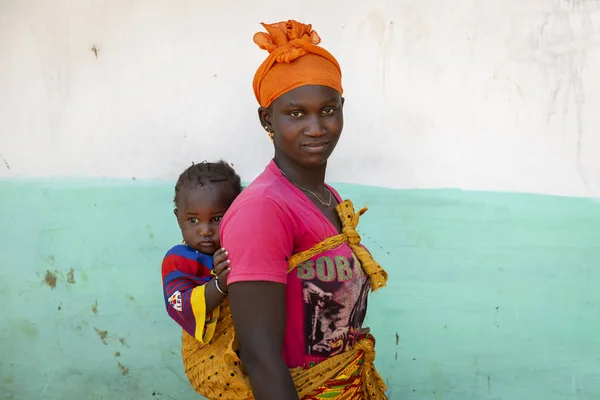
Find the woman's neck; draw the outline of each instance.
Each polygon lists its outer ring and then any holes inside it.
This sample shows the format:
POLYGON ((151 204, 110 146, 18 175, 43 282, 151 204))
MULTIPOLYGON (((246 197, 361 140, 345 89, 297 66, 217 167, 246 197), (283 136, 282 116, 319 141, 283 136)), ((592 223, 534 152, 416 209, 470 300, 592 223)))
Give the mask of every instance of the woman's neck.
POLYGON ((304 167, 286 158, 275 155, 274 160, 276 165, 291 182, 297 186, 322 194, 326 191, 324 184, 327 163, 316 167, 304 167))

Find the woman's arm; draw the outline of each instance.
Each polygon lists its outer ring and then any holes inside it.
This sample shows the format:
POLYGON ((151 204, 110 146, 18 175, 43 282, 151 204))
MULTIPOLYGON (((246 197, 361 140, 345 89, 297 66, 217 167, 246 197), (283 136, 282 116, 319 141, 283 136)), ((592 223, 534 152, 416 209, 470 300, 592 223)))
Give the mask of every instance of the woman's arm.
POLYGON ((286 306, 285 285, 280 283, 258 281, 234 282, 229 287, 229 297, 232 316, 234 325, 240 348, 240 355, 245 368, 249 376, 254 396, 258 400, 298 400, 298 395, 289 371, 282 357, 283 342, 285 331, 286 317, 285 312, 286 306))
POLYGON ((286 326, 286 289, 288 260, 293 248, 294 231, 286 211, 272 200, 264 196, 261 191, 260 197, 250 197, 232 206, 225 215, 220 225, 222 245, 228 250, 231 263, 231 271, 228 277, 230 307, 244 367, 249 376, 255 400, 298 400, 298 396, 288 368, 283 358, 283 348, 286 326))

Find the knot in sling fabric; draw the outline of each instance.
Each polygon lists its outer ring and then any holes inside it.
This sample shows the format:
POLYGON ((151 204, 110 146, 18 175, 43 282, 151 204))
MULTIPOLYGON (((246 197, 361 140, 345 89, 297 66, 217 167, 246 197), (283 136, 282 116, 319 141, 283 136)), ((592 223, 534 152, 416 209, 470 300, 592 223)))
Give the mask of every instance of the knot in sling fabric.
POLYGON ((346 200, 336 206, 336 210, 342 222, 342 233, 328 238, 309 249, 291 256, 290 260, 288 272, 292 270, 298 265, 316 255, 345 243, 349 245, 361 263, 365 273, 369 276, 370 282, 371 290, 375 291, 382 287, 386 286, 388 276, 385 270, 375 261, 371 255, 360 243, 360 236, 356 230, 360 217, 369 209, 365 206, 356 214, 351 200, 346 200))
MULTIPOLYGON (((203 345, 186 332, 182 330, 182 354, 185 372, 191 384, 198 393, 209 399, 238 400, 249 400, 253 398, 250 382, 244 371, 237 351, 239 347, 235 334, 227 298, 221 305, 219 317, 212 340, 208 344, 203 345)), ((332 357, 310 368, 294 368, 290 371, 300 398, 307 399, 357 399, 386 400, 386 386, 373 364, 375 357, 375 339, 369 335, 358 340, 350 350, 332 357), (361 385, 342 385, 358 376, 361 385)), ((356 214, 351 201, 347 200, 335 206, 342 223, 342 233, 328 238, 307 250, 290 256, 288 272, 292 271, 301 263, 327 250, 335 248, 347 242, 361 263, 365 272, 369 277, 371 290, 374 291, 386 285, 387 274, 360 243, 360 236, 356 230, 361 215, 368 210, 365 206, 356 214)))
POLYGON ((263 107, 267 107, 276 99, 287 92, 304 85, 321 85, 330 87, 342 94, 341 71, 340 65, 333 55, 318 45, 321 40, 316 31, 312 30, 312 24, 303 24, 293 20, 269 24, 261 23, 268 33, 259 32, 254 35, 253 40, 260 48, 269 52, 269 56, 265 59, 256 72, 253 81, 253 90, 258 103, 263 107))

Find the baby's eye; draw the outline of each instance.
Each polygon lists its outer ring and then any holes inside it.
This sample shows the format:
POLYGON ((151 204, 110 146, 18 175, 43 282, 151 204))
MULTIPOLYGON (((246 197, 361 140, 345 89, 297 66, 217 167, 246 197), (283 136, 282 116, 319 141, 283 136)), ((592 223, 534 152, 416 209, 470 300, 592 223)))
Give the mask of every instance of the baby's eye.
POLYGON ((300 111, 293 111, 289 114, 292 116, 296 118, 298 118, 304 115, 304 113, 300 111))
POLYGON ((213 222, 219 222, 221 221, 223 217, 221 216, 217 216, 213 218, 213 222))
POLYGON ((189 221, 190 222, 194 224, 198 222, 198 219, 196 218, 190 218, 189 221))

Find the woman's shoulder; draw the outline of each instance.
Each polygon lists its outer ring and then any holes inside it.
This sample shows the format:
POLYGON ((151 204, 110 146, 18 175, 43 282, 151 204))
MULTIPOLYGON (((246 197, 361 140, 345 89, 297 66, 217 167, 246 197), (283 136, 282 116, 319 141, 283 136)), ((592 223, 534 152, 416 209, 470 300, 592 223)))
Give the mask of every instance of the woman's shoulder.
POLYGON ((223 220, 226 225, 235 215, 235 219, 252 220, 254 221, 262 219, 266 221, 276 216, 283 219, 289 219, 293 210, 289 205, 289 190, 277 175, 273 174, 267 169, 239 194, 227 211, 223 220))
POLYGON ((285 208, 286 200, 285 191, 276 180, 266 181, 262 181, 255 180, 239 194, 230 207, 230 210, 236 210, 249 208, 252 209, 268 207, 272 207, 285 208))
POLYGON ((265 205, 276 205, 283 208, 289 202, 292 192, 285 183, 284 179, 281 175, 276 173, 273 162, 271 162, 260 175, 241 192, 232 204, 231 208, 250 207, 265 205))
POLYGON ((258 234, 262 231, 277 235, 291 235, 295 228, 297 219, 295 214, 293 208, 289 206, 278 190, 276 184, 259 184, 255 181, 241 192, 234 201, 225 214, 221 223, 221 234, 234 231, 246 231, 250 229, 254 235, 258 234))

